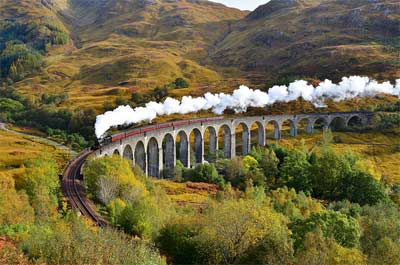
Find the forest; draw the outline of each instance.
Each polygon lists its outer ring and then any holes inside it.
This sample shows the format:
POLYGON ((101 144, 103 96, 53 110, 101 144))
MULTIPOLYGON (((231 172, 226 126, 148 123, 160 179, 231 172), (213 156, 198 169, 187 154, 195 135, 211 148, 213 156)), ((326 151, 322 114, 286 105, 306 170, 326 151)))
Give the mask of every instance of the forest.
POLYGON ((52 264, 140 264, 397 264, 400 260, 400 211, 400 188, 396 185, 388 185, 376 178, 358 155, 350 151, 339 153, 332 148, 333 137, 331 131, 325 131, 319 152, 311 152, 300 142, 294 149, 275 144, 264 147, 253 147, 249 155, 232 159, 217 159, 215 163, 200 165, 191 169, 184 169, 179 162, 173 173, 173 179, 164 181, 179 183, 213 183, 216 189, 203 204, 178 205, 171 200, 163 186, 144 175, 138 167, 132 167, 131 162, 118 156, 91 159, 84 168, 85 184, 87 188, 87 196, 95 202, 100 213, 109 220, 111 227, 103 229, 95 227, 69 210, 60 192, 57 163, 48 155, 26 161, 26 171, 19 179, 1 178, 0 209, 0 234, 14 238, 17 243, 17 249, 1 250, 0 256, 12 258, 25 252, 29 262, 52 264))

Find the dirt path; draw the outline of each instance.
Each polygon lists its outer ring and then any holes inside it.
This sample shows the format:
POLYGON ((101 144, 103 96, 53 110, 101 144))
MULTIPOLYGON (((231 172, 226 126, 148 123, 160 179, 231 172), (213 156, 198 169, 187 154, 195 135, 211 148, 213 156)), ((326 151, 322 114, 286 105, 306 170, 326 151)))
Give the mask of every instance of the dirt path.
POLYGON ((0 130, 1 130, 13 133, 19 135, 27 137, 37 141, 42 142, 49 145, 53 146, 66 152, 72 155, 72 156, 76 156, 77 153, 70 148, 66 146, 49 139, 37 136, 19 132, 12 130, 8 129, 6 126, 6 124, 0 122, 0 130))

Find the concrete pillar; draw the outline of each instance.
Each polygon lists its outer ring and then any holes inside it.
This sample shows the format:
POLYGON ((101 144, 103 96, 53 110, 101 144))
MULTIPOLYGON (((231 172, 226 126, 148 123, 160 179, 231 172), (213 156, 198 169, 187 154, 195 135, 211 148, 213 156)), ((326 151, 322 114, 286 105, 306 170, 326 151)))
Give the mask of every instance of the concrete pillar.
POLYGON ((258 145, 263 146, 267 145, 266 144, 265 127, 260 124, 258 124, 258 145))
POLYGON ((188 138, 188 137, 185 132, 183 132, 183 131, 179 133, 180 138, 180 142, 178 147, 179 151, 179 159, 185 167, 189 168, 190 166, 190 144, 188 138))
POLYGON ((164 176, 162 175, 163 169, 163 155, 162 142, 160 147, 160 145, 159 144, 158 155, 158 170, 156 178, 161 178, 164 176))
POLYGON ((149 142, 148 147, 148 154, 147 158, 148 158, 147 162, 148 166, 148 175, 152 177, 159 178, 160 174, 160 154, 159 150, 158 143, 153 137, 149 142))
POLYGON ((247 155, 250 151, 251 140, 250 135, 250 131, 248 127, 244 125, 243 124, 242 141, 242 154, 243 156, 247 155))
POLYGON ((164 156, 165 168, 167 169, 174 168, 176 165, 175 146, 175 142, 173 138, 167 136, 166 139, 165 147, 165 151, 163 151, 164 156))
POLYGON ((134 164, 140 167, 146 175, 148 174, 147 167, 147 154, 144 146, 142 142, 140 142, 136 145, 134 155, 134 164))
POLYGON ((230 153, 228 157, 226 158, 234 158, 236 155, 236 135, 234 131, 230 136, 230 153))
POLYGON ((191 166, 191 155, 190 146, 190 142, 189 139, 186 143, 184 148, 186 149, 186 160, 187 158, 186 164, 187 168, 190 168, 191 166))
POLYGON ((281 138, 281 128, 280 130, 279 126, 276 125, 274 131, 274 139, 276 140, 280 140, 281 138))
POLYGON ((232 133, 229 127, 225 127, 224 130, 224 158, 231 158, 232 156, 232 133))
POLYGON ((307 134, 313 134, 314 133, 314 129, 313 125, 311 121, 309 121, 307 125, 307 129, 306 130, 307 134))
POLYGON ((218 138, 216 134, 216 132, 214 128, 210 128, 209 131, 209 153, 211 154, 215 154, 218 149, 218 138))
POLYGON ((290 134, 292 137, 296 137, 297 135, 297 128, 295 124, 292 124, 290 130, 290 134))
POLYGON ((195 160, 196 164, 200 164, 204 163, 204 144, 203 137, 200 131, 196 130, 194 132, 194 138, 195 136, 194 143, 194 148, 195 160))

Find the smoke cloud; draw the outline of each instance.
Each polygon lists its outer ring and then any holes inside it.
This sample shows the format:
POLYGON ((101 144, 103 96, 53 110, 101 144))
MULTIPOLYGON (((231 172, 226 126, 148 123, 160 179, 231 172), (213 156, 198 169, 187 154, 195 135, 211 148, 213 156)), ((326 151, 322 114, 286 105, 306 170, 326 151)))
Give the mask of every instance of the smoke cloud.
POLYGON ((204 110, 211 110, 216 114, 221 114, 227 109, 231 109, 238 113, 246 112, 248 107, 264 107, 279 102, 288 102, 293 101, 301 97, 305 100, 311 102, 318 108, 326 107, 325 100, 330 99, 336 102, 357 97, 370 97, 380 94, 386 94, 400 96, 400 79, 397 79, 395 86, 388 82, 380 83, 367 77, 353 76, 341 78, 342 80, 338 85, 329 80, 325 80, 315 87, 302 80, 295 81, 288 86, 274 86, 267 92, 251 89, 245 86, 241 86, 231 94, 226 94, 222 93, 216 94, 207 93, 202 97, 195 97, 187 96, 183 97, 181 101, 171 98, 167 98, 163 103, 151 102, 147 103, 144 107, 138 107, 134 109, 129 106, 120 106, 113 111, 109 111, 96 117, 95 131, 97 138, 102 138, 109 129, 121 125, 126 125, 138 123, 145 121, 151 121, 157 117, 163 115, 195 113, 204 110))

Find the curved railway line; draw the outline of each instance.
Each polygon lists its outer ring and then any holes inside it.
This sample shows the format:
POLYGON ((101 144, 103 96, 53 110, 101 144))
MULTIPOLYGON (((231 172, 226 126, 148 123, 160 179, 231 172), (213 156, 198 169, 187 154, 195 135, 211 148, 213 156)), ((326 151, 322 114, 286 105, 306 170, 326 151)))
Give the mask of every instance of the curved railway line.
POLYGON ((84 195, 84 189, 82 185, 81 174, 81 169, 84 163, 92 151, 86 150, 81 153, 69 163, 64 171, 62 178, 62 189, 64 194, 68 199, 70 207, 74 210, 79 211, 82 215, 95 223, 100 227, 104 227, 108 225, 108 222, 98 214, 96 210, 92 207, 88 199, 84 195))

